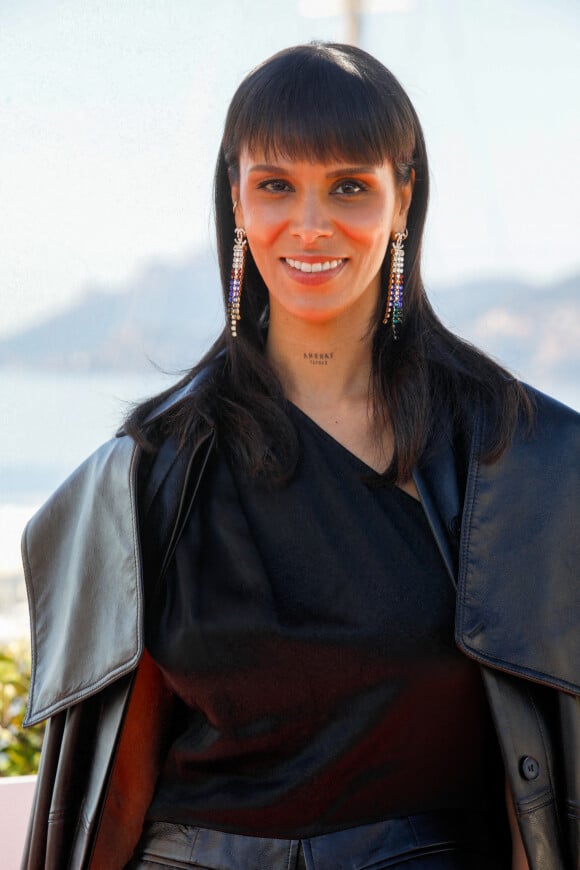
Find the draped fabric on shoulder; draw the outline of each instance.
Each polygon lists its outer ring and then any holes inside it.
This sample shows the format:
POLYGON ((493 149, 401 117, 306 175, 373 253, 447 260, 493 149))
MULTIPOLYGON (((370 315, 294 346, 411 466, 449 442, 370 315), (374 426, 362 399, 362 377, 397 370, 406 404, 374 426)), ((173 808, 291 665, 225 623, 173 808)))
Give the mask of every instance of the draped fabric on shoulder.
MULTIPOLYGON (((168 440, 153 462, 143 462, 142 450, 122 432, 103 445, 78 467, 29 521, 22 538, 22 554, 31 621, 32 668, 29 701, 24 725, 34 725, 95 693, 136 667, 143 653, 143 602, 141 522, 144 504, 147 513, 161 492, 166 512, 156 519, 164 528, 151 529, 168 559, 186 516, 181 508, 190 510, 199 480, 216 434, 210 428, 197 443, 181 450, 175 441, 168 440), (140 462, 152 473, 139 475, 145 492, 139 495, 137 486, 140 462), (171 489, 165 484, 170 474, 171 489)), ((169 398, 149 417, 151 422, 186 398, 196 385, 195 380, 169 398)))
POLYGON ((87 697, 134 669, 143 652, 141 570, 135 480, 139 451, 129 438, 116 438, 106 443, 86 460, 62 485, 27 525, 22 542, 23 561, 30 608, 32 647, 32 670, 30 695, 25 725, 35 724, 87 697))
POLYGON ((462 529, 457 610, 456 639, 462 649, 480 662, 580 695, 580 576, 580 525, 578 515, 580 500, 580 417, 568 408, 536 393, 537 416, 533 437, 517 437, 508 453, 491 465, 471 461, 466 490, 462 529))

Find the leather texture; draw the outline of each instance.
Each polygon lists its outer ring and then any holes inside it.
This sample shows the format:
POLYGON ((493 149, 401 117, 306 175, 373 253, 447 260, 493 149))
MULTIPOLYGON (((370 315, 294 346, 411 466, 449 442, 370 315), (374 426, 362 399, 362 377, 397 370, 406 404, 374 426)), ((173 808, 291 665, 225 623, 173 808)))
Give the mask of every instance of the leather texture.
POLYGON ((389 867, 405 868, 417 866, 427 870, 507 870, 505 859, 489 840, 489 833, 480 817, 448 811, 422 814, 360 826, 298 840, 248 836, 191 826, 156 822, 147 822, 134 860, 127 870, 144 870, 151 867, 199 867, 208 870, 340 870, 378 870, 389 867))
MULTIPOLYGON (((498 463, 486 466, 478 460, 484 418, 476 419, 471 440, 453 433, 447 420, 441 419, 441 444, 415 472, 415 481, 434 535, 457 590, 456 641, 462 650, 480 663, 531 870, 580 869, 580 633, 577 628, 580 611, 578 507, 580 500, 580 416, 546 397, 532 393, 537 406, 537 428, 531 438, 522 435, 498 463)), ((50 716, 23 868, 122 867, 132 853, 156 773, 157 747, 168 710, 161 679, 143 650, 142 629, 143 596, 136 486, 141 451, 124 435, 100 449, 60 488, 26 528, 23 549, 33 636, 33 664, 31 697, 26 722, 32 724, 50 716), (126 738, 147 708, 153 743, 126 738)), ((187 457, 168 456, 168 468, 180 457, 184 471, 163 476, 165 503, 175 504, 176 520, 168 539, 172 546, 186 512, 190 510, 214 441, 210 431, 187 457)))
POLYGON ((135 480, 138 451, 129 438, 118 438, 106 443, 83 463, 54 494, 26 526, 22 542, 22 555, 29 600, 32 646, 32 680, 25 725, 35 724, 92 694, 135 668, 143 652, 141 570, 135 480), (93 607, 97 594, 107 607, 93 607))

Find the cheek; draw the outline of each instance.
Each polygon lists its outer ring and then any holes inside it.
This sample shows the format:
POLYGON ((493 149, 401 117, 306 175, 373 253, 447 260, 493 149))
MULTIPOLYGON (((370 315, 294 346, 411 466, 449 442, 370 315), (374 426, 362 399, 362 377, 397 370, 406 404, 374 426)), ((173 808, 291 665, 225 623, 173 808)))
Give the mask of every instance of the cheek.
POLYGON ((250 247, 256 250, 268 247, 272 245, 285 229, 287 222, 276 210, 270 209, 261 209, 259 213, 252 211, 246 212, 245 221, 245 229, 247 234, 250 247))
POLYGON ((359 246, 363 246, 374 252, 377 247, 386 250, 389 242, 392 222, 392 215, 386 205, 381 203, 380 206, 351 213, 341 220, 337 221, 343 233, 359 246))
POLYGON ((344 235, 348 237, 357 250, 359 255, 365 260, 372 261, 374 265, 382 262, 389 246, 390 238, 390 227, 386 224, 382 225, 372 224, 362 224, 353 225, 352 223, 343 228, 344 235))

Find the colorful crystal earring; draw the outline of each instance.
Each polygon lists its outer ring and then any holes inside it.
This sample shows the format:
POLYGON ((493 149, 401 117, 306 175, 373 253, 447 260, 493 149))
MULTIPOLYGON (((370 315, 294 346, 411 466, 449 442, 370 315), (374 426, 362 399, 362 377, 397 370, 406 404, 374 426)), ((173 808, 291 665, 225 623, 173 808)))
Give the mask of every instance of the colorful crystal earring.
POLYGON ((242 227, 235 228, 235 239, 233 249, 232 267, 230 279, 227 312, 231 333, 234 338, 237 336, 237 323, 240 319, 240 304, 244 272, 247 243, 246 232, 242 227))
POLYGON ((390 323, 394 339, 398 340, 398 329, 402 319, 402 308, 404 284, 404 250, 403 243, 408 236, 408 229, 401 233, 395 233, 391 248, 391 263, 386 307, 383 324, 390 323))

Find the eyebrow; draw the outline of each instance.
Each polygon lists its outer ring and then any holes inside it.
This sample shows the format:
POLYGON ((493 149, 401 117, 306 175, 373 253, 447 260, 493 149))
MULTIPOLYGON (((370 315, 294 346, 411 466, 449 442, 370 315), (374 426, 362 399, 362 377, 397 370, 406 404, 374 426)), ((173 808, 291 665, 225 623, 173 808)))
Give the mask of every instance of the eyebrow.
MULTIPOLYGON (((376 166, 346 166, 325 174, 327 178, 333 178, 348 174, 369 174, 376 175, 376 166)), ((259 172, 278 173, 287 174, 289 170, 283 167, 271 164, 258 164, 251 167, 249 173, 259 172)))

